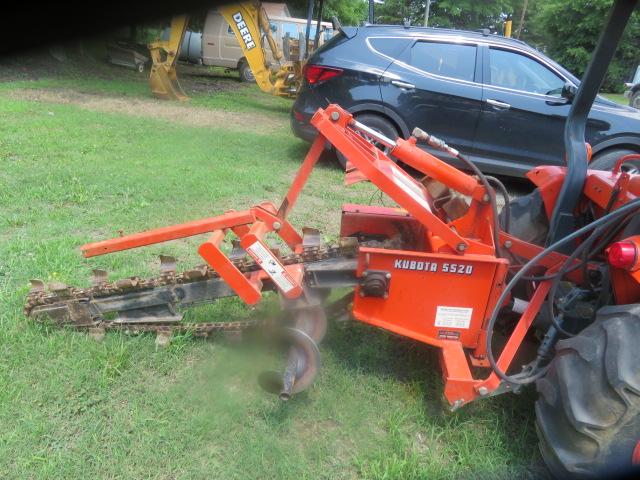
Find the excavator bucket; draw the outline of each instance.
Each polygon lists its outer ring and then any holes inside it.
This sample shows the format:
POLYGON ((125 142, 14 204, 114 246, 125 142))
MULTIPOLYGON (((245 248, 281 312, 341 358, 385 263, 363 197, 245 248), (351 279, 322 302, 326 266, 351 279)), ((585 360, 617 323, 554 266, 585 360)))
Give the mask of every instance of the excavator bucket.
POLYGON ((190 99, 183 90, 177 79, 175 66, 167 67, 162 64, 152 66, 149 81, 152 93, 156 97, 165 100, 173 100, 186 101, 190 99))
POLYGON ((185 101, 189 99, 183 90, 177 78, 176 71, 176 64, 181 44, 188 22, 188 16, 184 15, 179 15, 172 18, 169 39, 153 42, 148 45, 152 61, 152 65, 149 80, 151 89, 154 96, 161 99, 185 101))

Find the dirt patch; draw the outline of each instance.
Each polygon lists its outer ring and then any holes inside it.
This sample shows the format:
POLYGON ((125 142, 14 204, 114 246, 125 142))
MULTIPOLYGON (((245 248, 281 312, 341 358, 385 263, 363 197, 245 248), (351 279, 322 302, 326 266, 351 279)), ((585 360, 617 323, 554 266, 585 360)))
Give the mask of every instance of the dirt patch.
POLYGON ((264 115, 257 113, 229 112, 189 106, 152 99, 135 98, 124 96, 115 96, 93 93, 82 93, 66 89, 15 89, 8 94, 16 99, 50 103, 75 105, 86 110, 110 113, 126 114, 133 116, 165 120, 182 125, 204 127, 213 127, 246 131, 248 125, 255 131, 262 133, 270 133, 283 129, 285 122, 282 118, 264 115))
POLYGON ((206 67, 190 65, 179 63, 176 68, 180 84, 185 92, 189 95, 196 93, 202 93, 209 94, 230 91, 234 91, 244 87, 239 80, 237 73, 230 72, 225 74, 223 69, 217 69, 211 70, 206 67))

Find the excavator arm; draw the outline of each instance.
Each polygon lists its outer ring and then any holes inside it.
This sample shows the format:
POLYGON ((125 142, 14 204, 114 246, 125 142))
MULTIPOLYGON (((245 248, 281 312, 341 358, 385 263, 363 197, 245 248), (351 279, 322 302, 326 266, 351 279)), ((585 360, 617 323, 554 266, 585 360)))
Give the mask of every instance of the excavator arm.
POLYGON ((271 33, 269 19, 261 3, 257 1, 247 1, 220 6, 219 11, 230 25, 247 60, 258 85, 262 91, 278 96, 294 98, 299 90, 301 78, 301 62, 283 62, 284 55, 277 45, 271 33), (268 44, 275 61, 273 65, 269 65, 263 43, 263 39, 268 44))
MULTIPOLYGON (((287 98, 295 98, 300 87, 302 76, 302 61, 284 61, 284 56, 271 33, 269 19, 260 1, 249 1, 232 3, 219 7, 219 11, 231 27, 235 35, 260 89, 266 93, 287 98), (268 44, 274 60, 273 64, 268 61, 264 44, 268 44)), ((153 64, 151 70, 149 81, 153 95, 162 99, 174 99, 183 101, 188 99, 178 81, 176 73, 176 63, 189 19, 188 15, 180 15, 172 18, 169 39, 150 43, 149 48, 153 64)))

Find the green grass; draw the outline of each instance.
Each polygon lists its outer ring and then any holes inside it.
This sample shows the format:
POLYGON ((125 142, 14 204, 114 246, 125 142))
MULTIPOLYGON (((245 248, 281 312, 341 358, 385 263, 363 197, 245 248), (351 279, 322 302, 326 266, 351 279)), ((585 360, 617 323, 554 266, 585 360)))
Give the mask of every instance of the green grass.
MULTIPOLYGON (((435 350, 358 324, 331 331, 321 346, 324 367, 314 387, 285 404, 259 390, 255 376, 265 365, 279 366, 285 359, 257 349, 230 346, 222 341, 200 341, 180 336, 168 349, 156 350, 153 337, 110 334, 100 344, 81 334, 37 324, 24 318, 21 311, 29 278, 57 279, 72 284, 87 285, 90 268, 108 268, 113 277, 154 274, 160 252, 177 255, 181 269, 198 262, 194 239, 86 260, 79 254, 79 244, 115 236, 120 229, 128 233, 245 207, 262 200, 277 201, 286 189, 309 146, 290 136, 286 103, 244 86, 212 95, 195 94, 191 104, 206 108, 228 109, 251 118, 250 111, 262 111, 281 121, 281 128, 268 135, 234 132, 219 128, 178 127, 166 121, 90 111, 76 106, 30 102, 10 96, 13 89, 24 85, 146 97, 146 83, 129 75, 110 79, 71 75, 19 81, 0 86, 0 461, 3 479, 43 478, 306 478, 423 479, 430 478, 535 477, 543 473, 535 441, 532 392, 489 399, 450 414, 445 406, 435 350)), ((332 239, 337 235, 341 202, 368 202, 373 189, 365 184, 343 189, 341 174, 331 164, 322 164, 314 173, 293 217, 295 224, 319 227, 332 239)), ((271 296, 253 312, 234 298, 190 313, 196 319, 223 320, 271 314, 278 304, 271 296)))
POLYGON ((623 105, 629 105, 629 99, 624 97, 624 95, 622 94, 606 93, 608 94, 603 94, 604 97, 610 100, 620 104, 623 105))

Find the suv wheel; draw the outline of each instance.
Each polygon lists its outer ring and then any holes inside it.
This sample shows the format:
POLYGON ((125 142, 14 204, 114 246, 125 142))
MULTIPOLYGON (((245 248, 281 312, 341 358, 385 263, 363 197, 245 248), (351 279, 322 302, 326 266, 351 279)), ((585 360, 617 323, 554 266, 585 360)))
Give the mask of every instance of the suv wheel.
MULTIPOLYGON (((395 140, 399 135, 395 126, 390 121, 379 115, 373 114, 362 114, 356 117, 357 121, 369 127, 373 130, 393 140, 395 140)), ((340 152, 336 151, 336 158, 338 163, 343 170, 346 169, 347 159, 340 152)), ((386 153, 389 153, 389 148, 378 144, 377 142, 373 142, 375 145, 386 153)))
POLYGON ((255 82, 255 77, 247 61, 245 60, 240 61, 238 69, 241 82, 255 82))
MULTIPOLYGON (((589 166, 590 169, 608 171, 612 170, 620 158, 625 155, 638 153, 638 152, 626 149, 612 149, 614 150, 609 150, 595 156, 589 166)), ((622 164, 621 170, 629 173, 636 174, 640 173, 640 161, 636 160, 631 160, 622 164)))
POLYGON ((633 107, 637 109, 640 109, 640 90, 633 92, 630 98, 629 105, 629 106, 633 107))

